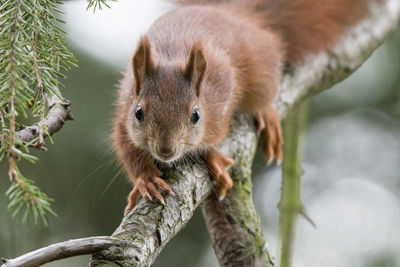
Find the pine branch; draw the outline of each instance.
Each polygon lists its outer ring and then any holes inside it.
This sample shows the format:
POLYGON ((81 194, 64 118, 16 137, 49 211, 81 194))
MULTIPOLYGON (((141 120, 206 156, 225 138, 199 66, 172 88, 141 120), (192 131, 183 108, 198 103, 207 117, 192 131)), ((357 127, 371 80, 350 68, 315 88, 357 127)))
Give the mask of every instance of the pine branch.
POLYGON ((10 201, 9 208, 15 209, 13 214, 19 214, 19 207, 25 206, 27 214, 32 214, 34 221, 38 220, 35 213, 41 216, 52 212, 50 208, 50 199, 44 194, 29 180, 23 176, 17 166, 17 162, 22 158, 34 163, 37 159, 29 154, 29 147, 42 148, 45 136, 50 134, 47 122, 54 119, 47 117, 49 110, 48 99, 52 99, 56 96, 62 99, 59 89, 60 85, 57 79, 65 77, 61 72, 69 69, 71 65, 75 65, 75 59, 67 48, 64 33, 57 24, 60 20, 54 15, 60 12, 57 5, 61 3, 57 0, 34 0, 30 1, 14 0, 1 1, 0 10, 0 108, 1 130, 0 151, 1 155, 0 160, 7 156, 9 163, 9 175, 11 183, 12 193, 8 194, 10 201), (21 139, 21 132, 17 133, 17 129, 23 127, 20 122, 23 117, 27 117, 30 112, 33 117, 38 117, 37 132, 34 138, 27 140, 21 139))
POLYGON ((104 4, 107 8, 111 8, 110 7, 108 4, 108 2, 112 1, 114 2, 118 0, 87 0, 88 5, 86 10, 87 10, 93 7, 93 11, 94 13, 97 9, 102 10, 104 4))
POLYGON ((14 209, 12 216, 16 218, 19 214, 23 213, 23 223, 27 225, 31 217, 36 225, 39 219, 41 219, 44 225, 47 225, 47 221, 45 216, 49 213, 55 216, 57 215, 51 210, 50 205, 53 200, 46 195, 34 184, 32 180, 29 180, 23 177, 21 173, 17 167, 14 168, 15 173, 9 174, 12 178, 12 183, 10 187, 6 193, 10 201, 8 207, 9 210, 14 209))

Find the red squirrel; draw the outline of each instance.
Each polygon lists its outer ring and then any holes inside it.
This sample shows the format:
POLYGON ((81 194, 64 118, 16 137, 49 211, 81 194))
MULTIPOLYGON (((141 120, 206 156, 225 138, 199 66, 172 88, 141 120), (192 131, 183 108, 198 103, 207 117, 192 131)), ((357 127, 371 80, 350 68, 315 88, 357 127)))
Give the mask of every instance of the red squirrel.
POLYGON ((125 72, 120 86, 112 137, 117 153, 134 185, 133 190, 129 193, 125 214, 132 210, 140 194, 145 199, 165 203, 159 189, 169 194, 173 193, 169 185, 161 178, 162 174, 157 166, 157 162, 168 164, 178 160, 187 154, 202 156, 217 184, 216 192, 221 200, 232 186, 232 180, 226 169, 235 162, 219 152, 218 146, 227 134, 234 111, 245 111, 254 115, 258 131, 262 133, 262 151, 269 163, 274 159, 281 163, 283 155, 282 148, 283 141, 280 120, 272 102, 277 94, 285 64, 298 65, 307 55, 329 50, 339 39, 350 25, 358 20, 365 13, 368 0, 259 0, 239 1, 192 0, 188 1, 178 1, 180 6, 157 19, 139 41, 130 66, 125 72))

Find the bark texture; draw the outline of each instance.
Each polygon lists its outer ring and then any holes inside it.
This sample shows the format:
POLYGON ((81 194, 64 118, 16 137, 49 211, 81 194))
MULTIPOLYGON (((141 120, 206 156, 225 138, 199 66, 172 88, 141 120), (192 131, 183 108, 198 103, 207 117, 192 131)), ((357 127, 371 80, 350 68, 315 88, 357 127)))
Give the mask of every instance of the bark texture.
MULTIPOLYGON (((73 117, 70 108, 71 103, 67 100, 61 99, 58 96, 54 95, 48 100, 49 110, 47 117, 44 122, 44 124, 47 128, 49 134, 51 135, 59 131, 67 120, 73 120, 73 117)), ((21 140, 26 143, 31 141, 39 136, 40 126, 40 122, 25 128, 17 132, 17 134, 21 140)))
POLYGON ((70 240, 64 242, 53 244, 47 247, 42 248, 28 253, 21 256, 17 258, 9 260, 5 259, 1 259, 3 263, 2 267, 34 267, 39 266, 46 263, 66 258, 73 256, 89 254, 99 250, 104 249, 113 245, 118 246, 122 246, 126 245, 126 241, 121 242, 120 240, 105 236, 104 237, 98 236, 100 237, 93 237, 70 240))
MULTIPOLYGON (((61 99, 57 95, 53 95, 48 101, 49 111, 46 118, 43 123, 47 130, 50 135, 52 135, 57 132, 63 127, 64 123, 68 120, 73 120, 73 116, 70 108, 71 104, 69 100, 61 99)), ((23 143, 28 143, 35 139, 39 137, 40 131, 40 122, 33 125, 25 127, 17 132, 18 136, 23 143)), ((2 140, 2 136, 0 134, 0 140, 2 140)))
MULTIPOLYGON (((230 150, 228 154, 235 155, 235 161, 239 161, 240 164, 235 163, 229 171, 233 180, 233 188, 229 190, 224 200, 220 202, 215 194, 211 194, 202 204, 202 210, 210 236, 213 245, 218 259, 221 266, 274 266, 271 254, 266 248, 265 240, 263 236, 259 218, 256 212, 252 198, 252 193, 251 170, 253 159, 257 146, 257 139, 254 128, 250 124, 246 132, 251 146, 246 152, 242 151, 238 154, 230 150)), ((233 124, 233 128, 237 128, 239 124, 245 124, 237 119, 233 124)), ((245 119, 251 122, 251 118, 247 117, 245 119)))

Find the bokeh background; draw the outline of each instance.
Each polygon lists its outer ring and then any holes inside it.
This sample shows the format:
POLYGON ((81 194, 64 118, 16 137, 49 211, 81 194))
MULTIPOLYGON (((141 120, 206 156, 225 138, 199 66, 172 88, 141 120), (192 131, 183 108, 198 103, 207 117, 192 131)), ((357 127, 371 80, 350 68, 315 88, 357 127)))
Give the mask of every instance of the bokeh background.
MULTIPOLYGON (((388 39, 356 73, 343 82, 311 99, 308 124, 303 142, 303 173, 302 182, 303 198, 307 212, 318 227, 314 228, 304 219, 299 217, 294 248, 294 267, 400 267, 400 30, 388 39)), ((4 194, 9 186, 6 161, 0 164, 0 256, 10 258, 52 243, 68 239, 97 235, 110 235, 120 222, 126 197, 131 188, 115 159, 109 139, 116 90, 121 71, 129 60, 138 37, 157 17, 171 8, 169 3, 159 0, 136 1, 120 0, 111 4, 111 8, 96 12, 86 11, 86 1, 66 1, 63 6, 65 26, 72 49, 79 61, 79 67, 69 71, 63 92, 64 96, 71 101, 75 121, 67 123, 61 131, 54 136, 55 145, 48 144, 48 152, 34 152, 41 160, 35 165, 24 162, 19 163, 24 175, 35 180, 42 190, 55 200, 53 207, 59 217, 49 217, 49 226, 33 225, 26 227, 20 222, 16 222, 7 211, 7 200, 4 194)), ((198 210, 185 229, 169 244, 156 261, 154 266, 218 266, 201 214, 198 210)), ((258 155, 254 164, 254 198, 269 245, 275 254, 279 256, 278 213, 277 205, 280 195, 281 169, 276 167, 266 167, 262 157, 258 155)), ((47 266, 86 266, 89 256, 82 256, 45 265, 47 266)))

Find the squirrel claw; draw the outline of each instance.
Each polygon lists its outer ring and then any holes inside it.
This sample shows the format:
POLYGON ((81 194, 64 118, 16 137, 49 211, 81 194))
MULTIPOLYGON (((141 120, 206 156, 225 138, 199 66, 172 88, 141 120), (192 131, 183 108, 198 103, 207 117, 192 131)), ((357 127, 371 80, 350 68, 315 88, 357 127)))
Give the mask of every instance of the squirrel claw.
POLYGON ((257 113, 256 116, 257 125, 263 127, 262 129, 258 128, 258 131, 262 131, 263 144, 262 145, 264 155, 267 160, 267 165, 273 164, 275 158, 278 166, 282 162, 283 156, 283 148, 282 150, 283 141, 281 125, 279 119, 279 117, 275 109, 270 105, 265 111, 257 113))
POLYGON ((262 113, 257 113, 256 116, 256 126, 257 134, 259 135, 265 127, 265 123, 263 118, 261 114, 262 113))
POLYGON ((234 159, 227 157, 222 154, 216 149, 212 148, 206 155, 205 159, 210 169, 210 173, 217 183, 216 190, 217 196, 220 201, 224 199, 228 189, 232 188, 233 184, 232 180, 229 174, 226 169, 228 167, 234 165, 234 159))
POLYGON ((267 166, 269 166, 273 163, 274 159, 273 157, 269 157, 267 161, 267 166))
POLYGON ((125 215, 129 213, 136 205, 137 201, 137 198, 141 195, 143 199, 151 201, 155 200, 159 204, 165 205, 165 201, 163 197, 157 188, 160 188, 168 194, 175 195, 172 190, 170 186, 162 179, 158 177, 151 177, 145 178, 141 177, 137 179, 134 187, 128 197, 128 203, 125 209, 125 215))
POLYGON ((147 200, 153 201, 153 200, 150 194, 148 193, 146 193, 144 198, 147 200))

